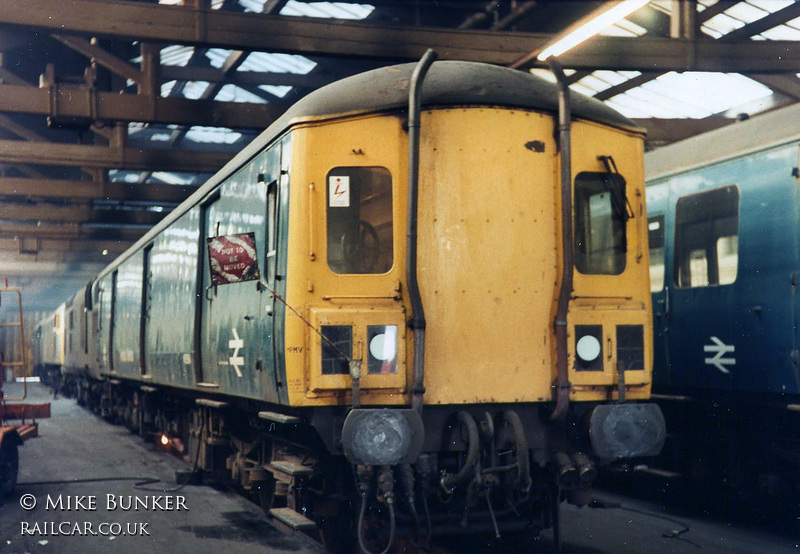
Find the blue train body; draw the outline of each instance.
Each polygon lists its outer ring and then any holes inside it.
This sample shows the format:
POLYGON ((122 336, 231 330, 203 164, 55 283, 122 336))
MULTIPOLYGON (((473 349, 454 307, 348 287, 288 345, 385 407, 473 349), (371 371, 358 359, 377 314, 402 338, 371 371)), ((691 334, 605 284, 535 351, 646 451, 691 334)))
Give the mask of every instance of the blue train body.
POLYGON ((662 462, 668 468, 708 481, 724 481, 735 489, 791 498, 799 490, 800 446, 795 433, 800 423, 798 407, 800 389, 798 341, 798 273, 800 269, 800 182, 797 175, 800 134, 796 126, 800 108, 792 106, 647 153, 646 160, 651 276, 654 316, 654 392, 664 409, 670 435, 662 462))
POLYGON ((798 393, 798 299, 796 292, 800 257, 798 253, 798 190, 797 171, 800 134, 791 126, 800 111, 791 108, 649 153, 646 158, 648 177, 647 199, 650 231, 655 343, 655 383, 661 392, 716 391, 749 394, 791 395, 798 393), (763 128, 770 128, 770 137, 763 137, 763 128), (776 125, 785 132, 777 133, 776 125))

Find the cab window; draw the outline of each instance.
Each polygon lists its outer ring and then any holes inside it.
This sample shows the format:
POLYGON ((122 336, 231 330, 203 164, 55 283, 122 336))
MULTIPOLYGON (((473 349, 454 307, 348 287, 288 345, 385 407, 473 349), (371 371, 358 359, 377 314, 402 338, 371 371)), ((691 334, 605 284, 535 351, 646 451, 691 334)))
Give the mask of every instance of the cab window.
POLYGON ((679 199, 676 206, 675 255, 675 282, 678 287, 688 288, 730 284, 736 281, 738 261, 738 227, 739 193, 738 187, 733 185, 705 192, 686 196, 679 199))
POLYGON ((584 172, 577 175, 575 182, 575 266, 581 274, 619 275, 625 270, 627 245, 626 232, 626 223, 629 216, 625 195, 625 181, 620 174, 584 172))
POLYGON ((338 167, 328 173, 326 190, 327 238, 327 259, 330 269, 338 274, 380 274, 388 272, 393 267, 393 213, 391 173, 384 167, 338 167))

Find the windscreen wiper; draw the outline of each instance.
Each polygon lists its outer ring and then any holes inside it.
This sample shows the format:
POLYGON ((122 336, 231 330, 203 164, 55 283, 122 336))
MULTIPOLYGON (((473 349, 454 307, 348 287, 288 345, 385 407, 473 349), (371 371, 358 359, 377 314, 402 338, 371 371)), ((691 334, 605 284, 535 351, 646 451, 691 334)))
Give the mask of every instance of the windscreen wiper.
POLYGON ((615 162, 612 156, 604 156, 602 155, 597 157, 604 165, 606 172, 606 187, 611 197, 612 205, 617 216, 623 223, 634 217, 634 213, 625 193, 624 186, 624 180, 619 173, 615 162))

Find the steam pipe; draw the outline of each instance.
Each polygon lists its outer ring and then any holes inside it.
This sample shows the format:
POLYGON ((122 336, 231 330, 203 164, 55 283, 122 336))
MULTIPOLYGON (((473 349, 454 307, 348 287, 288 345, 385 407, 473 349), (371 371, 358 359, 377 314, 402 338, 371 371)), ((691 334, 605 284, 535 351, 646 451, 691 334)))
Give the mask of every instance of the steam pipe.
POLYGON ((420 413, 423 405, 424 385, 424 358, 426 321, 417 276, 417 237, 419 170, 421 91, 425 75, 437 56, 433 49, 428 49, 416 66, 411 78, 409 95, 408 122, 409 144, 408 173, 407 232, 406 280, 412 313, 409 325, 413 332, 414 338, 413 375, 411 391, 412 397, 412 408, 420 413))
POLYGON ((550 416, 550 420, 560 420, 565 416, 569 401, 568 359, 567 316, 569 301, 573 288, 573 270, 574 264, 573 241, 571 155, 571 111, 569 90, 561 65, 555 57, 551 56, 547 61, 558 83, 558 102, 559 110, 558 135, 560 155, 561 181, 561 241, 562 251, 560 287, 554 324, 554 332, 556 340, 557 362, 556 406, 550 416))

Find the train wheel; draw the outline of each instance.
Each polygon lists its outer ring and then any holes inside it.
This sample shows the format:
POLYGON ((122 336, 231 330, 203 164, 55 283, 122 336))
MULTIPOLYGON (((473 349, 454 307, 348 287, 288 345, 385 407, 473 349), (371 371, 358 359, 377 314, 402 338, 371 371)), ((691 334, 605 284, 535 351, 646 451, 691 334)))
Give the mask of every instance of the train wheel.
POLYGON ((6 436, 0 445, 0 503, 13 491, 17 482, 19 465, 18 450, 17 444, 13 436, 6 436))

